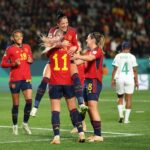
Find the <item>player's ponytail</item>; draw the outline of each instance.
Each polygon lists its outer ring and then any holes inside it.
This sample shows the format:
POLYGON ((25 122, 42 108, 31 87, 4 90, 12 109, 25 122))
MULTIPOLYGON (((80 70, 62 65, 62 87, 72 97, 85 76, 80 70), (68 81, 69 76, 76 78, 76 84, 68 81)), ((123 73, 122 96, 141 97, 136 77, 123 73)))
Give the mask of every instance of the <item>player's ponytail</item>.
POLYGON ((66 17, 67 17, 63 11, 62 9, 58 9, 56 14, 57 22, 59 22, 61 18, 66 17))
POLYGON ((98 45, 101 49, 103 49, 105 44, 105 38, 103 34, 102 35, 101 33, 100 38, 98 45))

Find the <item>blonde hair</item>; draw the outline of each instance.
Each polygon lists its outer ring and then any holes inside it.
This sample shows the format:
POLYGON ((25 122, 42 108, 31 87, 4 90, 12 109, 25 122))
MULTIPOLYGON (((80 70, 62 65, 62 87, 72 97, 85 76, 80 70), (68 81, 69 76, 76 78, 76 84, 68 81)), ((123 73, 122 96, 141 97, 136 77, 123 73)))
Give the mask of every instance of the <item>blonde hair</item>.
POLYGON ((96 44, 103 52, 104 53, 103 49, 105 44, 105 39, 104 35, 98 32, 94 32, 90 34, 90 37, 93 39, 94 38, 96 42, 96 44))
POLYGON ((105 39, 104 35, 101 34, 100 40, 98 44, 101 49, 103 49, 105 44, 105 39))
POLYGON ((52 36, 52 37, 47 36, 45 35, 41 35, 40 37, 41 41, 42 41, 40 45, 46 48, 50 48, 55 45, 56 45, 59 41, 60 43, 63 38, 63 32, 61 30, 57 29, 56 29, 52 36))

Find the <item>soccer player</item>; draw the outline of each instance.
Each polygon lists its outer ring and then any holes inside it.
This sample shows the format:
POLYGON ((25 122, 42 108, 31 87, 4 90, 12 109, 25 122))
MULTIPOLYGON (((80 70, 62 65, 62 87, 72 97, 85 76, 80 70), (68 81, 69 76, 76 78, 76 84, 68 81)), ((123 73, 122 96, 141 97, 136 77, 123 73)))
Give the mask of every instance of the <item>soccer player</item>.
POLYGON ((65 97, 68 109, 70 113, 71 119, 73 124, 77 127, 79 135, 79 142, 85 142, 85 138, 82 126, 82 119, 83 118, 79 119, 79 113, 76 107, 76 100, 70 72, 71 68, 71 64, 70 55, 68 55, 66 47, 64 48, 56 48, 51 51, 47 52, 49 53, 47 54, 50 60, 51 75, 49 83, 49 94, 51 105, 51 114, 52 112, 51 119, 54 134, 54 138, 51 142, 51 144, 60 144, 60 101, 62 97, 65 97))
POLYGON ((84 55, 75 54, 73 57, 73 59, 80 59, 84 61, 85 61, 85 78, 83 94, 84 94, 84 99, 86 104, 89 108, 89 111, 88 111, 92 126, 93 126, 94 131, 94 135, 89 137, 88 140, 90 142, 99 142, 103 141, 103 137, 101 135, 101 120, 98 108, 98 101, 102 87, 102 71, 104 54, 102 50, 102 49, 104 45, 104 36, 97 32, 94 32, 89 34, 86 40, 88 46, 90 50, 84 55))
POLYGON ((31 79, 30 66, 32 62, 33 62, 31 49, 29 45, 27 44, 23 44, 23 34, 21 30, 16 30, 12 32, 11 39, 13 43, 10 47, 7 48, 5 53, 2 59, 1 66, 4 68, 10 68, 10 78, 9 85, 12 97, 13 106, 12 107, 12 115, 13 129, 13 133, 14 135, 18 135, 18 124, 17 126, 18 120, 18 114, 19 102, 19 98, 20 90, 22 90, 25 100, 24 114, 23 123, 23 128, 27 134, 31 134, 31 132, 28 125, 29 115, 30 117, 30 112, 32 104, 32 90, 31 79))
POLYGON ((122 44, 122 52, 116 55, 112 64, 114 67, 112 74, 112 79, 111 83, 112 87, 115 87, 116 85, 116 91, 118 98, 118 105, 119 119, 119 123, 123 123, 123 118, 124 120, 124 123, 129 123, 129 118, 131 110, 132 96, 132 95, 134 91, 134 85, 137 89, 138 87, 138 83, 137 66, 138 66, 136 60, 135 56, 130 53, 130 51, 131 47, 129 42, 125 41, 122 44), (124 117, 123 110, 123 98, 125 98, 126 106, 125 115, 125 119, 124 117))
MULTIPOLYGON (((67 48, 68 54, 73 55, 74 52, 77 51, 78 47, 77 35, 75 29, 69 26, 68 19, 66 15, 61 11, 58 11, 57 16, 57 26, 50 29, 48 36, 48 38, 52 39, 55 35, 56 31, 60 30, 63 34, 63 44, 70 45, 70 49, 68 49, 67 48)), ((77 98, 79 105, 79 106, 81 109, 81 110, 85 111, 89 108, 88 107, 84 105, 83 92, 82 86, 79 77, 77 67, 73 61, 71 64, 71 69, 70 71, 72 79, 74 86, 75 94, 77 98)), ((45 68, 45 70, 43 78, 38 88, 37 93, 35 99, 34 106, 30 114, 31 116, 35 116, 36 115, 39 104, 45 92, 50 76, 49 77, 49 78, 46 76, 50 74, 50 68, 48 64, 47 64, 45 68)), ((60 44, 57 44, 53 47, 61 47, 62 42, 60 42, 56 41, 60 44)))
MULTIPOLYGON (((84 87, 85 73, 84 72, 85 68, 84 61, 79 59, 75 59, 77 60, 74 60, 75 64, 77 65, 79 76, 82 86, 83 87, 84 87)), ((78 51, 75 53, 83 53, 84 50, 82 50, 81 44, 82 43, 78 42, 78 51)), ((83 127, 83 131, 85 132, 87 129, 86 124, 84 120, 84 116, 83 119, 82 123, 83 127)), ((71 130, 71 133, 77 133, 78 131, 76 127, 74 126, 76 125, 72 125, 75 127, 71 130)), ((86 113, 85 111, 84 113, 86 113)), ((85 117, 85 114, 84 115, 85 117)))

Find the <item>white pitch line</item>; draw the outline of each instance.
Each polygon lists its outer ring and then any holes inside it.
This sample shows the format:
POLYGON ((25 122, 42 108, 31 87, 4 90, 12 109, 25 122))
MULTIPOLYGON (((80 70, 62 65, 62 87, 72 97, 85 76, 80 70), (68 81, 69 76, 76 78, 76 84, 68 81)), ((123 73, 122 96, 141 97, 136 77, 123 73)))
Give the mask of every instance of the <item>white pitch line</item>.
MULTIPOLYGON (((144 100, 137 100, 133 102, 135 103, 150 103, 150 100, 146 99, 144 100)), ((109 102, 116 102, 116 99, 112 100, 113 99, 109 100, 111 99, 100 99, 101 102, 106 102, 104 101, 109 102)))
MULTIPOLYGON (((137 100, 133 102, 138 103, 142 103, 140 102, 145 103, 150 103, 150 100, 148 99, 144 99, 140 100, 136 99, 137 100)), ((109 102, 116 102, 116 99, 111 99, 113 98, 107 99, 102 99, 100 98, 101 103, 102 102, 106 102, 104 101, 109 102)), ((3 100, 10 100, 10 98, 6 97, 4 97, 3 100)), ((47 98, 43 98, 43 100, 44 102, 44 99, 47 100, 49 99, 47 98)), ((21 100, 23 100, 25 99, 21 97, 21 100)))
MULTIPOLYGON (((102 133, 116 135, 129 136, 139 136, 144 134, 131 133, 127 133, 117 132, 102 132, 102 133)), ((46 128, 32 127, 30 128, 33 130, 40 130, 51 131, 54 129, 46 128)), ((71 131, 67 129, 60 129, 60 131, 69 132, 71 131)), ((13 128, 10 126, 0 126, 0 128, 13 128)), ((93 133, 93 131, 86 131, 86 133, 93 133)), ((20 126, 19 128, 21 128, 20 126)))
MULTIPOLYGON (((127 133, 111 132, 103 132, 101 133, 112 134, 110 135, 106 135, 103 137, 107 138, 111 137, 109 138, 125 137, 137 136, 141 136, 142 134, 127 133)), ((41 142, 50 141, 53 139, 49 138, 51 139, 39 139, 31 140, 33 139, 29 140, 25 140, 11 141, 0 141, 0 144, 5 144, 20 143, 26 143, 37 142, 41 142)), ((41 128, 33 127, 30 129, 35 130, 39 130, 52 131, 52 129, 48 128, 41 128)), ((13 128, 10 126, 0 126, 0 128, 13 128)), ((73 139, 75 138, 71 138, 71 137, 69 138, 61 138, 61 140, 64 140, 73 139)), ((69 132, 70 130, 65 129, 61 129, 61 131, 69 132)), ((93 133, 93 131, 87 131, 88 133, 90 133, 88 132, 93 133)), ((20 126, 19 128, 21 128, 20 126)))
MULTIPOLYGON (((50 138, 48 139, 41 139, 31 140, 33 139, 29 140, 25 140, 11 141, 0 141, 0 144, 6 144, 19 143, 25 143, 38 142, 47 142, 53 140, 50 138)), ((118 136, 115 135, 111 136, 113 135, 109 136, 104 136, 105 138, 110 137, 111 138, 124 137, 129 137, 129 135, 123 135, 125 136, 119 135, 120 136, 116 135, 118 136)), ((72 137, 68 138, 61 138, 61 142, 63 140, 64 141, 65 140, 69 140, 74 139, 76 138, 70 138, 72 137)), ((133 135, 134 134, 130 135, 133 136, 133 135)))
POLYGON ((51 140, 49 139, 39 139, 35 140, 28 140, 20 141, 22 140, 14 141, 5 141, 7 142, 3 141, 5 142, 0 142, 0 144, 5 144, 18 143, 25 143, 36 142, 49 141, 51 140))
POLYGON ((140 110, 134 112, 138 113, 144 113, 146 111, 140 110))

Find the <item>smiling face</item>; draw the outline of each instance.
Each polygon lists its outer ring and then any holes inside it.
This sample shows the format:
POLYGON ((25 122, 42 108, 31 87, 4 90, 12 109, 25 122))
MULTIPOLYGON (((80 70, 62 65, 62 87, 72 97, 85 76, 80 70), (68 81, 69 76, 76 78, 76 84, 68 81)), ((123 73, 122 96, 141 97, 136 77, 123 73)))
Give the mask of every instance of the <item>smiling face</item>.
POLYGON ((14 42, 15 43, 18 45, 21 45, 23 41, 23 34, 20 32, 15 32, 12 37, 12 39, 14 42))
POLYGON ((58 22, 57 24, 60 30, 63 30, 61 31, 66 32, 68 28, 69 24, 68 22, 68 18, 66 17, 62 17, 58 22))
POLYGON ((88 47, 92 47, 90 46, 93 45, 95 43, 95 39, 93 37, 92 39, 90 33, 87 37, 86 42, 88 47))

